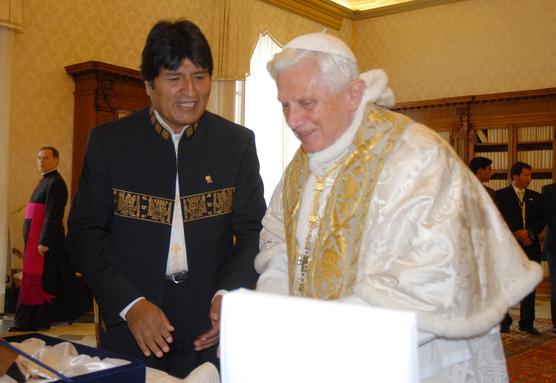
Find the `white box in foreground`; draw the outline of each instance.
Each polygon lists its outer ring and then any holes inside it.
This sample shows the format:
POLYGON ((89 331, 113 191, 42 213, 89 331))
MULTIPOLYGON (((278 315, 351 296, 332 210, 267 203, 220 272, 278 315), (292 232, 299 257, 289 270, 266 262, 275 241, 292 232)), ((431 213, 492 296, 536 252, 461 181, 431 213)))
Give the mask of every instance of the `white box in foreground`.
POLYGON ((221 367, 222 383, 293 383, 302 382, 329 383, 381 382, 396 383, 413 383, 418 381, 417 334, 415 313, 403 312, 335 302, 270 294, 245 290, 238 290, 224 295, 221 323, 221 367))

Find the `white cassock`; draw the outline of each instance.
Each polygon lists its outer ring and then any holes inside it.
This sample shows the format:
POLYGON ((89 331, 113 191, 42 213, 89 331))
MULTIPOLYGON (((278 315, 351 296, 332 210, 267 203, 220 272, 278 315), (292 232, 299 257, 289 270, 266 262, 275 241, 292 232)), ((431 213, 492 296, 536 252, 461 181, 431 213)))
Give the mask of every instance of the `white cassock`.
MULTIPOLYGON (((370 198, 362 235, 355 282, 351 294, 343 296, 339 300, 359 304, 415 311, 418 317, 420 378, 422 382, 507 382, 508 376, 498 325, 508 309, 533 290, 542 278, 542 270, 539 265, 528 260, 484 188, 448 144, 432 130, 418 123, 411 123, 404 127, 385 159, 370 198)), ((334 144, 320 152, 309 154, 308 164, 309 174, 301 195, 295 235, 298 249, 303 250, 308 237, 309 217, 314 206, 314 188, 316 177, 324 174, 353 149, 352 143, 362 120, 366 103, 387 104, 392 95, 388 87, 386 74, 379 69, 362 75, 367 84, 365 97, 350 127, 334 144)), ((284 178, 274 192, 263 222, 259 252, 254 265, 260 274, 257 290, 285 294, 290 294, 286 232, 284 221, 284 178)), ((324 180, 324 189, 320 195, 319 216, 323 216, 326 203, 340 167, 324 180)))

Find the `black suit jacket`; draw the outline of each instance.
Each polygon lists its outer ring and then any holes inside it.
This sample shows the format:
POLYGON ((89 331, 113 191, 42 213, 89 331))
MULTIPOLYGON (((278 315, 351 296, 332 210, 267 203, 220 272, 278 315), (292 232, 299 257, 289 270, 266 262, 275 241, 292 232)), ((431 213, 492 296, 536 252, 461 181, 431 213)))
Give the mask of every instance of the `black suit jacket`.
POLYGON ((538 236, 544 228, 545 222, 543 211, 543 199, 541 194, 529 189, 525 189, 524 199, 526 207, 526 222, 524 226, 520 204, 516 192, 511 185, 505 188, 495 191, 495 201, 499 209, 510 229, 513 233, 524 228, 528 230, 530 238, 534 241, 530 246, 522 246, 530 260, 540 261, 540 245, 538 236))
POLYGON ((556 255, 556 187, 556 183, 551 184, 543 186, 542 190, 543 202, 544 206, 543 210, 545 214, 545 221, 548 227, 547 234, 545 242, 545 251, 551 253, 552 255, 556 255))
POLYGON ((140 295, 160 306, 162 300, 175 193, 176 170, 178 171, 187 255, 191 289, 194 293, 195 306, 184 310, 203 319, 199 333, 210 327, 208 316, 211 299, 216 290, 255 286, 257 277, 253 263, 258 250, 258 242, 265 205, 253 132, 209 112, 204 113, 196 130, 186 130, 180 141, 178 158, 171 138, 146 108, 119 120, 110 122, 91 130, 78 188, 68 220, 68 247, 77 269, 82 272, 99 304, 103 320, 109 327, 122 321, 118 313, 140 295))

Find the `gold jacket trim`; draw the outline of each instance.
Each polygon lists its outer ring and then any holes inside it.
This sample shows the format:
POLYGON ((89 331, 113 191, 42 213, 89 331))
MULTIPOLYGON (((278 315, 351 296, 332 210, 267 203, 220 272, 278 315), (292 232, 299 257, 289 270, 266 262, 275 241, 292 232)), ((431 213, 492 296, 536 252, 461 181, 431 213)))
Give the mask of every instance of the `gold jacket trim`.
MULTIPOLYGON (((174 205, 174 200, 140 193, 117 189, 113 189, 114 214, 123 217, 168 225, 171 225, 174 205)), ((233 209, 233 195, 235 187, 223 189, 181 197, 182 210, 184 215, 183 222, 187 222, 231 213, 233 209)))
MULTIPOLYGON (((167 129, 162 126, 156 118, 156 116, 154 112, 154 108, 151 106, 149 109, 149 114, 151 123, 153 126, 157 134, 159 134, 165 141, 170 138, 170 134, 167 129)), ((185 139, 190 139, 194 134, 197 130, 199 124, 196 121, 195 123, 189 124, 185 126, 182 138, 185 139)))
POLYGON ((174 201, 170 199, 122 190, 117 189, 113 189, 114 214, 120 216, 140 220, 164 224, 171 225, 172 214, 174 201))
POLYGON ((184 215, 184 222, 185 222, 227 214, 231 213, 233 209, 233 194, 236 188, 232 187, 193 195, 186 196, 181 198, 182 208, 184 215))

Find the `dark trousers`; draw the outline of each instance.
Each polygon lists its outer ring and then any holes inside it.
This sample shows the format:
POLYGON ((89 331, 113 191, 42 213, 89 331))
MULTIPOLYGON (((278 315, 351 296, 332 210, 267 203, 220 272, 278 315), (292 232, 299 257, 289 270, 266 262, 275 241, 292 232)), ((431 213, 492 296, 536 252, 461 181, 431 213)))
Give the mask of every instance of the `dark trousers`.
POLYGON ((551 316, 552 324, 553 328, 556 328, 556 250, 553 236, 549 243, 548 239, 549 237, 547 234, 547 240, 545 243, 545 252, 549 269, 550 284, 551 304, 551 316))
MULTIPOLYGON (((534 326, 535 314, 535 290, 534 290, 521 300, 520 305, 520 312, 519 329, 526 329, 530 328, 534 326)), ((530 246, 523 249, 530 260, 540 263, 540 248, 537 246, 530 246)), ((501 323, 501 329, 508 328, 513 321, 508 311, 505 317, 501 323)))
MULTIPOLYGON (((147 366, 162 370, 179 378, 184 378, 192 370, 205 361, 211 361, 217 365, 216 352, 216 347, 202 352, 196 352, 193 348, 193 340, 209 328, 206 324, 199 324, 199 313, 194 308, 196 307, 192 290, 189 286, 187 281, 179 284, 168 281, 165 284, 162 309, 175 329, 172 335, 173 341, 170 345, 170 352, 166 354, 160 359, 153 355, 147 358, 143 356, 133 336, 129 330, 126 321, 110 328, 105 332, 99 329, 101 348, 111 351, 131 356, 141 360, 147 366)), ((208 318, 208 312, 202 316, 208 318)))
MULTIPOLYGON (((520 312, 519 329, 525 329, 533 327, 535 318, 535 289, 533 292, 526 296, 520 303, 520 312)), ((501 328, 509 328, 509 327, 513 321, 508 311, 505 317, 501 323, 501 328)))

